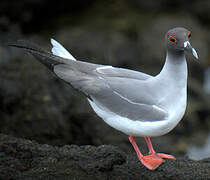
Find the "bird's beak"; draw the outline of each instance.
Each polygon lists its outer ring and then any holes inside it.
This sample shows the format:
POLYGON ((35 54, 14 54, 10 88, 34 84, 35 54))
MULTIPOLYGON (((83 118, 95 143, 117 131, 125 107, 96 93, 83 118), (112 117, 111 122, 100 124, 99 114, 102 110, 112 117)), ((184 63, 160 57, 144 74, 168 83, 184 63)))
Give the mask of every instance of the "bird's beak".
POLYGON ((184 42, 184 49, 189 52, 191 52, 196 59, 198 59, 198 56, 196 51, 191 45, 189 41, 185 41, 187 42, 184 42))

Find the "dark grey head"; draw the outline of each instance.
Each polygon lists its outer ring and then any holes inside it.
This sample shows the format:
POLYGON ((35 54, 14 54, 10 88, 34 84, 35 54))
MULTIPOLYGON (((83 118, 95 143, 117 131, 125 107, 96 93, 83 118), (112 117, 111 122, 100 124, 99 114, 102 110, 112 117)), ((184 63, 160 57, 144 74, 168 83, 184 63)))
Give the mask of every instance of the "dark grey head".
POLYGON ((192 48, 192 47, 189 41, 190 41, 191 36, 191 32, 188 30, 182 27, 177 27, 172 29, 167 32, 165 37, 166 39, 166 44, 167 50, 171 52, 172 53, 179 53, 177 54, 184 52, 185 50, 192 53, 197 59, 198 57, 198 56, 194 48, 192 48))

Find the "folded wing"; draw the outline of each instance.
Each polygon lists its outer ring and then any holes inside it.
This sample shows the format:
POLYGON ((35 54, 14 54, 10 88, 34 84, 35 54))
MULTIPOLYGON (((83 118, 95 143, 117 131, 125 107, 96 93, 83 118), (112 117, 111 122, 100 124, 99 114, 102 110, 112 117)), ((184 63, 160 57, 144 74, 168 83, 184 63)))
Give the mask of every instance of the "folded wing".
MULTIPOLYGON (((60 48, 54 48, 57 55, 51 53, 44 50, 38 46, 34 44, 23 40, 11 45, 19 48, 23 48, 33 55, 42 63, 48 67, 52 71, 60 78, 69 84, 73 87, 81 92, 87 97, 93 101, 102 108, 124 117, 127 117, 134 120, 148 121, 163 120, 167 117, 167 112, 156 105, 155 101, 149 93, 147 95, 147 87, 144 81, 152 77, 146 74, 139 72, 120 68, 116 68, 95 64, 80 61, 76 61, 72 55, 67 54, 66 58, 58 56, 60 52, 56 52, 60 48), (69 59, 70 56, 73 59, 69 59)), ((53 45, 58 47, 60 45, 53 45)))

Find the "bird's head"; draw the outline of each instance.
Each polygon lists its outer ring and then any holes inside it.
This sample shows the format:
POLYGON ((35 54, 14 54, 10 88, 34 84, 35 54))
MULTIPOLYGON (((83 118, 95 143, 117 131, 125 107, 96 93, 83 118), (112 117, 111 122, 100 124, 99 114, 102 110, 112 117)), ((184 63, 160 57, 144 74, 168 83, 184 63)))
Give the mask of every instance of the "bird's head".
POLYGON ((191 32, 186 29, 182 27, 177 27, 172 29, 167 32, 165 38, 166 38, 166 42, 167 50, 171 52, 172 53, 179 53, 185 51, 191 52, 196 59, 198 59, 198 57, 197 53, 193 47, 191 46, 190 42, 191 36, 191 32))

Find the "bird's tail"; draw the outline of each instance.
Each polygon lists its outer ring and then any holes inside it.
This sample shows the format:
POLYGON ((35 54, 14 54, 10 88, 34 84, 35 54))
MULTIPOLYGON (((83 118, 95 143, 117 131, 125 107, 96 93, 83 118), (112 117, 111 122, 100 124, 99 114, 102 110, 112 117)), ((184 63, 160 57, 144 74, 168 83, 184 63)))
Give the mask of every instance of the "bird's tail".
POLYGON ((71 52, 69 52, 58 42, 52 38, 50 40, 53 47, 52 46, 51 52, 55 55, 68 59, 75 60, 76 62, 76 59, 69 53, 71 52))

